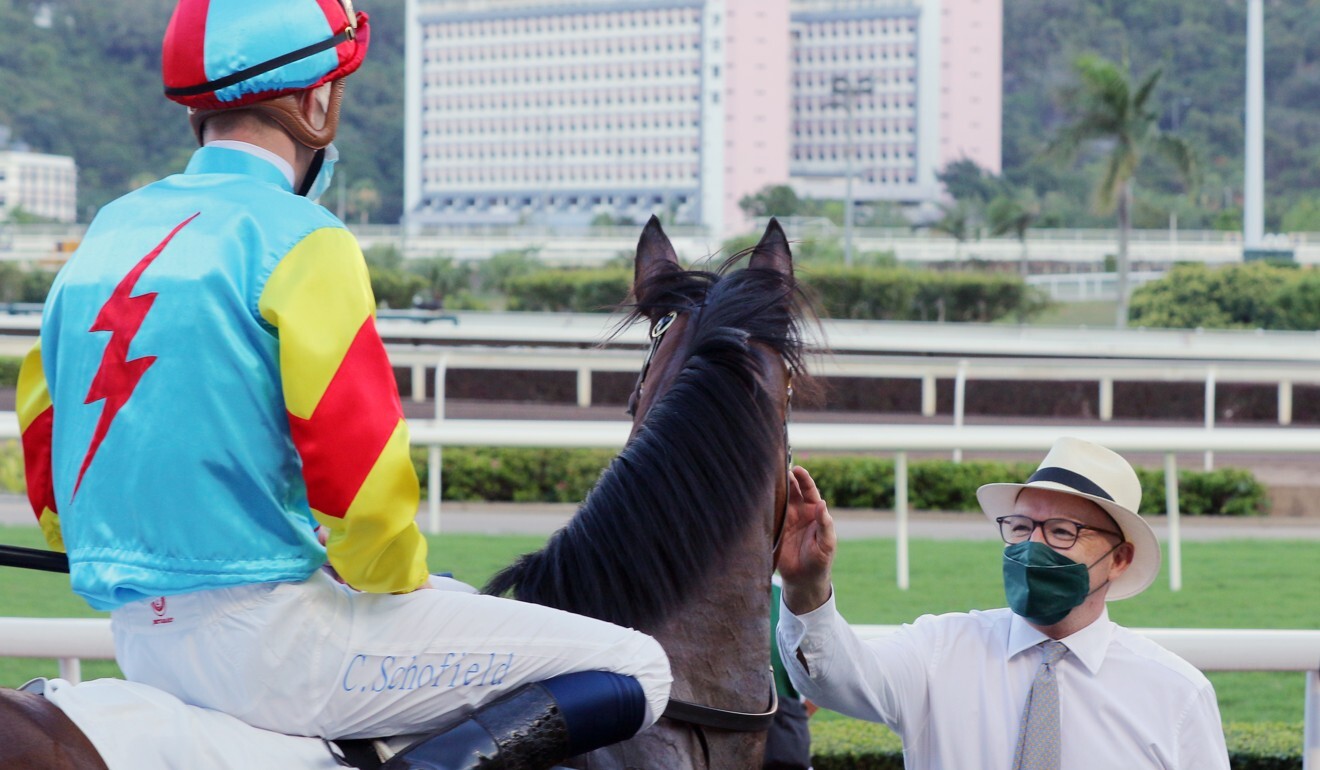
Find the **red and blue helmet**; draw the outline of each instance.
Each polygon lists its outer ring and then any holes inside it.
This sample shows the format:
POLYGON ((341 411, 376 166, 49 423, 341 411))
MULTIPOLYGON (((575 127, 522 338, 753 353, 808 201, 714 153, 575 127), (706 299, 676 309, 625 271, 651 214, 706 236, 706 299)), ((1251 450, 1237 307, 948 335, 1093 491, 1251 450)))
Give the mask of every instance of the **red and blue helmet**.
POLYGON ((340 79, 356 71, 365 57, 369 42, 368 15, 354 11, 351 0, 179 0, 164 36, 162 66, 165 96, 195 110, 207 111, 237 108, 314 88, 340 79))

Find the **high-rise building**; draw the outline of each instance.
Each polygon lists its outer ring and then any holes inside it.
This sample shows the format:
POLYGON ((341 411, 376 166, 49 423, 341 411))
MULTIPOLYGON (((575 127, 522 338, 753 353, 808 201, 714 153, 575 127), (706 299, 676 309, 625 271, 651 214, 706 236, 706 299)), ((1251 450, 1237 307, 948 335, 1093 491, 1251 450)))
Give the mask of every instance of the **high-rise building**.
POLYGON ((935 173, 953 161, 968 159, 996 174, 1001 170, 1002 0, 794 0, 792 20, 793 54, 793 138, 791 170, 795 190, 805 197, 843 199, 849 173, 854 177, 854 200, 910 203, 936 200, 941 192, 935 173))
POLYGON ((638 219, 663 211, 676 221, 707 223, 718 231, 740 214, 737 200, 767 184, 786 181, 788 121, 787 0, 659 0, 550 2, 545 0, 412 0, 408 61, 408 111, 406 207, 420 221, 589 221, 601 214, 638 219))
POLYGON ((478 223, 586 223, 600 217, 641 221, 654 212, 724 234, 746 224, 738 201, 770 184, 792 184, 803 196, 841 198, 851 173, 856 201, 923 202, 939 197, 935 171, 962 156, 999 171, 1000 0, 409 0, 405 206, 412 221, 478 223))
POLYGON ((17 210, 39 217, 62 223, 74 223, 77 217, 76 182, 76 167, 73 157, 30 152, 22 150, 0 150, 0 221, 5 221, 17 210))

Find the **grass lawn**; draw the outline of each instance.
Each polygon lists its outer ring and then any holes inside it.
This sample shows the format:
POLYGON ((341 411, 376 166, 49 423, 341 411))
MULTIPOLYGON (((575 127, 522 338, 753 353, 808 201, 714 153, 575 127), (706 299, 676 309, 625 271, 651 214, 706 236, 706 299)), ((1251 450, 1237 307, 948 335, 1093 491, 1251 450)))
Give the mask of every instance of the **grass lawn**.
POLYGON ((1080 326, 1106 328, 1114 327, 1117 302, 1112 300, 1099 300, 1097 301, 1087 301, 1057 302, 1028 323, 1034 326, 1049 326, 1072 327, 1080 326))
MULTIPOLYGON (((1183 543, 1183 591, 1171 593, 1166 572, 1142 596, 1110 604, 1111 618, 1129 627, 1320 629, 1320 602, 1316 601, 1314 587, 1320 584, 1320 559, 1315 558, 1315 542, 1236 541, 1183 543)), ((921 614, 1003 606, 998 543, 988 541, 945 541, 915 540, 910 543, 911 589, 902 592, 895 587, 895 545, 891 539, 841 542, 835 577, 840 609, 850 622, 862 624, 894 624, 909 621, 921 614)), ((1215 685, 1225 722, 1284 722, 1300 724, 1303 717, 1304 674, 1291 672, 1209 673, 1215 685)), ((478 585, 518 554, 541 546, 541 538, 449 535, 431 540, 431 567, 478 585)), ((63 617, 97 616, 69 592, 64 576, 0 567, 0 616, 63 617)), ((0 658, 0 685, 14 686, 34 676, 57 674, 54 661, 0 658)), ((41 547, 40 532, 34 527, 0 527, 0 543, 41 547)), ((110 662, 84 661, 84 678, 118 675, 110 662)))

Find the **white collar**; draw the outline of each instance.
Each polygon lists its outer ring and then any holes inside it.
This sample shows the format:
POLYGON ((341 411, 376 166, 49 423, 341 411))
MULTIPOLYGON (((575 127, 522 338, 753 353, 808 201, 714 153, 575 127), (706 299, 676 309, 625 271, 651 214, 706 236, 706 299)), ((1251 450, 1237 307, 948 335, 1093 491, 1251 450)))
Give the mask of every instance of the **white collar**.
MULTIPOLYGON (((1104 660, 1115 626, 1108 618, 1106 606, 1099 617, 1086 627, 1061 640, 1093 676, 1096 674, 1104 660)), ((1006 650, 1006 658, 1010 659, 1018 654, 1043 642, 1048 641, 1048 637, 1015 613, 1012 613, 1006 650)))
POLYGON ((283 173, 291 188, 294 186, 294 171, 290 163, 278 155, 258 145, 236 140, 214 140, 208 142, 203 146, 230 149, 244 152, 272 163, 283 173))

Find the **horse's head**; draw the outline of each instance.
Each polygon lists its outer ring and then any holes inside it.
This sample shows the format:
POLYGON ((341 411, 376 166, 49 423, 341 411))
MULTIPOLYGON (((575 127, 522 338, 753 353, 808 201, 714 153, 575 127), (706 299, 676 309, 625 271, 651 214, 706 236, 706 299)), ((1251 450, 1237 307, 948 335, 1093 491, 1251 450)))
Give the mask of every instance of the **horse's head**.
POLYGON ((604 472, 573 519, 538 552, 526 555, 490 580, 485 590, 596 617, 651 633, 665 646, 675 678, 670 704, 683 699, 683 710, 630 742, 619 760, 591 767, 749 767, 758 762, 768 692, 770 575, 775 534, 781 524, 787 487, 787 421, 791 392, 807 383, 799 327, 802 306, 786 237, 774 220, 756 247, 712 270, 684 270, 657 220, 651 219, 641 236, 636 259, 632 310, 623 325, 644 320, 650 325, 650 348, 628 405, 634 420, 629 441, 604 472), (702 721, 691 714, 711 711, 698 703, 724 709, 720 722, 702 721), (749 257, 747 269, 731 269, 742 257, 749 257), (723 726, 708 737, 701 724, 723 726), (749 720, 736 731, 729 719, 749 720))
POLYGON ((748 399, 770 409, 770 423, 781 428, 774 434, 774 446, 753 442, 746 450, 751 453, 769 452, 783 458, 782 470, 774 479, 774 531, 778 533, 785 507, 790 454, 786 438, 794 372, 801 372, 802 345, 799 333, 800 294, 795 283, 791 252, 782 227, 772 218, 760 242, 748 251, 733 255, 714 272, 683 269, 658 220, 652 216, 641 236, 636 253, 633 293, 635 303, 627 322, 645 319, 650 323, 649 349, 628 404, 633 420, 632 437, 643 429, 653 408, 687 372, 694 379, 698 370, 719 365, 740 370, 751 377, 732 378, 739 381, 744 392, 709 395, 717 410, 723 400, 748 399), (745 256, 749 259, 747 269, 730 273, 730 269, 745 256))

